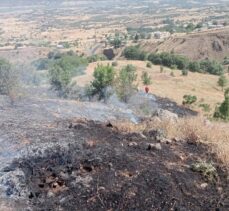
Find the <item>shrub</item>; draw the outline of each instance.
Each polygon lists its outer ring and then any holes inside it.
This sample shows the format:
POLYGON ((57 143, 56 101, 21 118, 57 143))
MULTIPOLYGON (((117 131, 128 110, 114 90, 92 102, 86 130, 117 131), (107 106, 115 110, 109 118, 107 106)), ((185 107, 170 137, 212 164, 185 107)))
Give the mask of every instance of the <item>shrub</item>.
POLYGON ((118 62, 117 61, 113 61, 115 62, 112 62, 112 66, 114 67, 118 66, 118 62))
POLYGON ((72 78, 73 77, 82 74, 85 67, 87 63, 86 59, 76 56, 71 56, 65 55, 60 58, 61 59, 56 59, 50 67, 49 70, 49 78, 52 88, 58 92, 60 96, 66 97, 66 92, 67 88, 71 82, 72 78))
POLYGON ((95 69, 94 74, 93 72, 94 79, 91 83, 91 95, 95 95, 97 94, 99 95, 99 99, 101 99, 105 97, 104 94, 104 89, 107 87, 112 85, 114 81, 115 72, 113 67, 108 65, 106 66, 102 65, 98 65, 95 69))
POLYGON ((184 95, 183 98, 183 105, 191 105, 197 101, 197 97, 196 96, 188 95, 184 95))
POLYGON ((136 85, 133 83, 136 81, 137 77, 136 71, 136 67, 132 65, 128 65, 124 67, 123 67, 119 73, 119 77, 118 75, 116 86, 117 86, 116 89, 118 95, 122 101, 127 102, 130 97, 133 93, 136 88, 136 85))
POLYGON ((220 106, 216 108, 216 110, 214 114, 214 118, 217 118, 222 119, 228 121, 229 121, 229 87, 225 92, 225 97, 224 101, 220 106))
POLYGON ((175 77, 175 75, 173 71, 171 71, 170 76, 175 77))
POLYGON ((193 171, 201 173, 204 178, 208 181, 213 182, 215 182, 217 177, 217 171, 215 167, 210 163, 204 162, 205 161, 202 161, 198 162, 192 165, 191 168, 193 171))
POLYGON ((163 73, 164 71, 164 67, 162 66, 160 66, 160 73, 163 73))
POLYGON ((6 95, 11 96, 16 94, 17 87, 19 82, 19 76, 16 70, 12 68, 12 66, 8 61, 4 59, 0 59, 0 94, 2 95, 6 95))
POLYGON ((201 104, 198 106, 202 108, 204 112, 210 112, 211 110, 211 108, 209 104, 201 104))
POLYGON ((151 62, 147 62, 146 67, 148 68, 152 68, 152 63, 151 62))
POLYGON ((147 59, 147 55, 146 52, 139 50, 141 49, 137 46, 129 46, 131 47, 126 47, 123 54, 125 57, 125 58, 129 59, 138 60, 142 60, 142 61, 147 59))
POLYGON ((228 81, 226 77, 224 76, 226 75, 222 75, 219 77, 218 84, 221 88, 222 86, 222 90, 224 90, 224 88, 228 83, 228 81))
POLYGON ((152 80, 148 73, 146 71, 144 72, 143 72, 141 77, 143 84, 147 86, 148 85, 152 84, 152 80))
POLYGON ((184 76, 188 76, 188 71, 189 70, 185 69, 183 70, 182 71, 182 75, 184 76))
POLYGON ((101 54, 95 54, 97 55, 93 55, 87 58, 88 62, 91 63, 99 61, 103 61, 107 60, 107 57, 105 55, 101 54))

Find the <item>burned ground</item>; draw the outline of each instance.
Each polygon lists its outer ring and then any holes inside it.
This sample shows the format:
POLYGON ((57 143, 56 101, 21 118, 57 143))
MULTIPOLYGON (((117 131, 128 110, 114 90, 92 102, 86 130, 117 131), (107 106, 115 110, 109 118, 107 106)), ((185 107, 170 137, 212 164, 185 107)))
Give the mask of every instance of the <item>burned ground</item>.
MULTIPOLYGON (((228 195, 227 178, 226 172, 212 154, 208 153, 208 147, 202 144, 196 145, 191 145, 184 141, 174 141, 166 143, 159 143, 161 147, 149 148, 149 144, 159 144, 155 139, 157 132, 153 131, 149 133, 143 131, 143 134, 133 133, 129 134, 120 132, 110 124, 103 124, 92 121, 66 120, 58 123, 58 132, 48 135, 53 137, 53 141, 58 143, 56 146, 50 147, 43 151, 39 149, 33 151, 34 155, 23 159, 15 160, 10 167, 6 168, 6 171, 13 171, 18 168, 25 173, 24 184, 27 190, 26 195, 32 210, 152 210, 225 210, 229 208, 227 202, 228 195), (217 175, 213 181, 207 181, 200 173, 191 171, 191 166, 200 160, 211 161, 217 169, 217 175), (61 140, 65 140, 65 145, 61 145, 61 140)), ((41 135, 45 138, 45 133, 41 135)))

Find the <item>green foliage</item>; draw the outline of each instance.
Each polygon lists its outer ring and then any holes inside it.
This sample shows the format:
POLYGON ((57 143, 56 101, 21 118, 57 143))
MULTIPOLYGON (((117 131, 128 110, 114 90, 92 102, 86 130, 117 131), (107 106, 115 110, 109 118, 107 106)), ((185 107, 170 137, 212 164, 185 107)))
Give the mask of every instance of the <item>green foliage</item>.
POLYGON ((147 62, 146 67, 148 68, 152 68, 152 63, 151 62, 147 62))
POLYGON ((188 71, 189 70, 185 69, 183 70, 182 71, 182 75, 184 76, 188 76, 188 71))
POLYGON ((151 85, 152 83, 152 79, 146 71, 145 70, 142 74, 141 78, 143 83, 143 84, 147 86, 147 85, 151 85))
POLYGON ((189 63, 188 59, 182 56, 164 52, 165 53, 153 53, 149 55, 148 60, 152 62, 153 64, 166 66, 172 68, 185 69, 187 68, 189 63))
POLYGON ((118 66, 118 62, 117 61, 113 61, 115 62, 112 62, 112 66, 114 67, 118 66))
POLYGON ((215 118, 222 119, 226 121, 229 121, 229 87, 225 92, 225 98, 223 103, 218 107, 217 107, 215 112, 214 115, 215 118))
POLYGON ((49 67, 50 62, 49 59, 45 58, 40 58, 42 59, 39 59, 33 62, 32 65, 38 70, 47 70, 49 67))
POLYGON ((95 69, 94 74, 93 72, 94 79, 91 84, 91 91, 90 89, 91 95, 95 95, 98 94, 100 99, 104 98, 104 89, 107 87, 112 85, 114 81, 115 72, 113 67, 108 65, 106 66, 102 65, 98 65, 95 69))
POLYGON ((222 91, 224 88, 228 83, 228 81, 225 75, 222 75, 219 77, 218 84, 221 88, 222 86, 222 91))
POLYGON ((114 40, 113 40, 110 42, 112 46, 113 45, 115 49, 116 47, 116 49, 121 47, 122 43, 122 42, 121 38, 117 37, 115 37, 114 40))
POLYGON ((18 84, 19 78, 18 74, 15 69, 13 69, 11 64, 6 60, 4 59, 0 59, 0 95, 6 95, 10 96, 13 94, 17 94, 14 92, 16 92, 18 84))
POLYGON ((189 59, 183 56, 177 55, 176 54, 163 52, 164 53, 153 53, 148 56, 148 60, 157 65, 162 65, 170 68, 173 69, 176 67, 181 70, 186 69, 188 69, 193 72, 201 72, 201 73, 205 72, 216 75, 220 75, 224 73, 224 69, 222 65, 216 61, 204 60, 200 62, 194 61, 196 62, 190 61, 189 60, 189 59))
POLYGON ((54 60, 52 64, 49 69, 49 77, 51 85, 54 90, 58 91, 61 96, 65 96, 68 85, 71 83, 72 77, 82 74, 84 69, 87 64, 87 60, 81 57, 75 56, 64 55, 59 59, 54 60))
POLYGON ((217 177, 217 171, 215 167, 210 163, 208 163, 204 161, 199 161, 201 162, 198 162, 192 165, 191 168, 194 172, 198 172, 202 174, 201 175, 208 181, 211 182, 215 182, 217 177))
POLYGON ((203 109, 204 112, 210 112, 211 110, 211 108, 209 104, 203 104, 205 103, 199 105, 199 107, 203 109))
POLYGON ((89 56, 87 59, 89 63, 91 63, 99 61, 103 61, 107 60, 107 57, 105 55, 101 54, 97 54, 95 55, 89 56))
POLYGON ((215 61, 205 60, 200 62, 200 66, 202 71, 205 72, 215 75, 220 75, 224 73, 224 69, 222 65, 215 61))
POLYGON ((125 58, 129 59, 138 60, 142 60, 142 61, 147 59, 147 55, 146 52, 145 52, 141 50, 140 49, 138 46, 129 46, 131 47, 126 47, 124 51, 124 54, 125 58))
POLYGON ((136 88, 136 85, 133 83, 136 81, 137 77, 136 71, 136 67, 132 65, 128 65, 124 67, 123 67, 119 73, 119 75, 117 79, 116 88, 118 95, 122 101, 127 102, 129 98, 133 93, 136 88))
POLYGON ((190 105, 194 104, 197 100, 197 97, 196 96, 188 95, 184 95, 183 98, 183 105, 190 105))
POLYGON ((189 70, 193 72, 200 72, 201 70, 200 63, 196 61, 191 61, 188 66, 189 70))

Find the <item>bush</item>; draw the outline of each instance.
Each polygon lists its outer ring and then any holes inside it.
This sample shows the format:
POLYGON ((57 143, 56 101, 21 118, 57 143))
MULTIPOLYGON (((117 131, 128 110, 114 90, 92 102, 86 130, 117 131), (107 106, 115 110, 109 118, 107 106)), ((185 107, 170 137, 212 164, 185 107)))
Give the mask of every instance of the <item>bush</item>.
POLYGON ((210 163, 205 162, 201 161, 202 162, 198 162, 192 165, 191 168, 193 171, 201 173, 204 178, 208 181, 211 182, 215 182, 217 177, 217 171, 215 167, 210 163))
POLYGON ((115 62, 112 62, 112 66, 114 67, 118 66, 118 62, 117 61, 113 61, 115 62))
POLYGON ((132 65, 128 65, 124 67, 123 67, 119 73, 119 75, 117 79, 116 88, 116 92, 117 90, 118 95, 122 101, 127 102, 128 100, 136 89, 136 85, 133 83, 136 81, 137 77, 136 71, 136 67, 132 65))
POLYGON ((149 55, 148 60, 152 62, 154 64, 159 65, 163 65, 172 68, 177 69, 185 69, 187 68, 189 63, 188 59, 182 56, 164 52, 165 53, 153 53, 149 55))
POLYGON ((189 70, 193 72, 201 72, 201 70, 200 63, 195 61, 194 62, 190 62, 188 66, 189 70))
POLYGON ((95 69, 94 74, 93 72, 94 79, 91 84, 91 86, 90 91, 92 96, 97 94, 99 95, 99 99, 101 99, 105 97, 104 94, 104 89, 113 84, 114 80, 115 72, 113 67, 108 65, 106 66, 102 65, 98 65, 95 69))
POLYGON ((211 110, 211 108, 209 104, 201 104, 198 106, 202 108, 204 112, 210 112, 211 110))
POLYGON ((152 68, 152 63, 151 62, 147 62, 146 67, 148 68, 152 68))
POLYGON ((225 92, 225 97, 224 101, 220 106, 216 108, 216 110, 214 114, 214 118, 217 118, 222 119, 228 121, 229 121, 229 87, 225 92))
POLYGON ((182 71, 182 75, 184 76, 188 76, 188 71, 189 70, 185 69, 183 70, 182 71))
POLYGON ((174 71, 171 71, 170 76, 175 77, 174 71))
POLYGON ((93 55, 87 58, 88 62, 91 63, 99 61, 103 61, 107 60, 107 57, 105 55, 101 54, 96 54, 98 55, 93 55))
POLYGON ((131 47, 126 47, 123 54, 126 57, 124 58, 136 60, 141 60, 143 61, 147 59, 147 55, 146 52, 139 50, 141 49, 137 46, 129 46, 131 47))
POLYGON ((16 94, 17 87, 19 82, 19 76, 16 70, 12 68, 12 66, 8 61, 4 59, 0 59, 0 94, 2 95, 6 95, 11 96, 16 94))
POLYGON ((160 66, 160 73, 163 73, 164 71, 164 67, 162 66, 160 66))
POLYGON ((228 81, 226 77, 224 76, 226 75, 222 75, 219 77, 218 84, 221 88, 222 86, 222 90, 224 90, 224 88, 228 83, 228 81))
POLYGON ((152 80, 150 76, 149 76, 147 72, 143 72, 141 77, 143 84, 147 86, 148 85, 152 84, 152 80))
POLYGON ((87 64, 87 60, 81 57, 75 56, 64 55, 59 59, 54 60, 54 63, 50 66, 49 71, 49 77, 51 85, 54 90, 58 91, 60 96, 66 97, 66 92, 67 88, 71 82, 72 78, 73 77, 82 74, 84 69, 87 64))
POLYGON ((183 99, 183 105, 191 105, 197 101, 197 97, 196 96, 188 95, 184 95, 183 97, 184 101, 183 99))

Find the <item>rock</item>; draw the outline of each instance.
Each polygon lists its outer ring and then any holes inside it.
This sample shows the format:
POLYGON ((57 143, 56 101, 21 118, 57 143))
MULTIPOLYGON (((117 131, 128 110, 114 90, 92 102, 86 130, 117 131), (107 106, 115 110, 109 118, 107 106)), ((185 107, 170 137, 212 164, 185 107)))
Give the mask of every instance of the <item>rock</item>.
POLYGON ((172 142, 172 140, 164 138, 165 139, 163 139, 159 141, 160 143, 171 144, 172 142))
POLYGON ((155 115, 161 119, 162 120, 170 120, 176 122, 178 121, 178 115, 167 110, 159 109, 155 112, 155 115))
POLYGON ((165 138, 166 136, 165 131, 161 129, 157 130, 151 130, 148 132, 148 136, 154 140, 157 141, 159 141, 165 138))
POLYGON ((55 196, 55 194, 51 191, 50 190, 47 194, 47 197, 50 198, 55 196))
POLYGON ((147 137, 142 133, 138 134, 144 139, 147 139, 147 137))
POLYGON ((132 142, 128 143, 129 148, 130 147, 134 147, 139 145, 135 142, 132 142))
POLYGON ((203 183, 200 185, 201 189, 205 189, 208 185, 208 183, 203 183))
POLYGON ((148 148, 146 149, 151 150, 162 150, 161 144, 159 143, 153 144, 149 143, 151 144, 148 144, 148 148))

